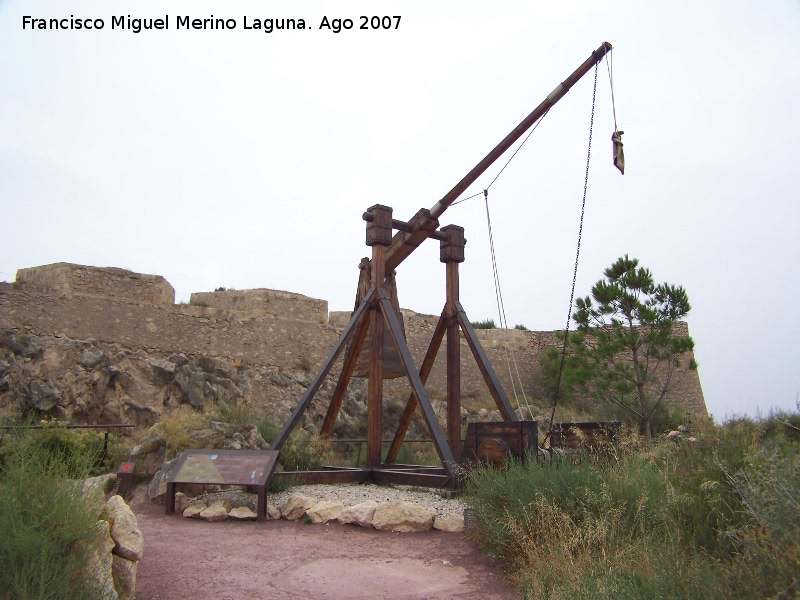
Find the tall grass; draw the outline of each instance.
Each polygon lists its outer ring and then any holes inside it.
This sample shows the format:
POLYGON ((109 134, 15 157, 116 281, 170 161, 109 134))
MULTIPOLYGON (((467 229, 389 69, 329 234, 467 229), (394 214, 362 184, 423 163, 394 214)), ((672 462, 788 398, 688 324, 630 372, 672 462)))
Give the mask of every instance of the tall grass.
POLYGON ((96 524, 100 514, 100 497, 84 496, 80 481, 97 461, 94 453, 83 454, 52 432, 32 432, 6 438, 0 480, 0 596, 3 600, 88 599, 101 597, 96 585, 87 575, 85 568, 92 553, 97 534, 96 524))
POLYGON ((793 598, 800 594, 800 443, 789 427, 775 428, 775 415, 762 421, 740 420, 718 427, 706 423, 694 432, 697 442, 664 442, 654 447, 632 445, 610 458, 579 457, 571 462, 540 465, 534 460, 509 462, 506 470, 477 470, 469 474, 466 499, 474 511, 476 525, 471 535, 489 552, 501 558, 527 598, 757 598, 770 597, 793 598))

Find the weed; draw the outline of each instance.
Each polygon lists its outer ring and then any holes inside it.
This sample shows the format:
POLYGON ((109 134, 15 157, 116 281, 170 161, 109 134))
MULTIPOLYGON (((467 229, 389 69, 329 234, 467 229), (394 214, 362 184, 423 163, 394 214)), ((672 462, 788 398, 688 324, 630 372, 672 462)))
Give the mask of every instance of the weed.
POLYGON ((472 327, 475 329, 495 329, 496 327, 495 321, 492 319, 487 319, 479 321, 471 322, 472 327))
POLYGON ((100 497, 83 494, 80 483, 74 480, 87 474, 87 468, 97 457, 92 453, 81 456, 61 438, 53 435, 41 436, 39 431, 17 435, 6 454, 0 479, 0 594, 4 600, 36 598, 43 599, 88 599, 101 597, 86 569, 97 535, 96 523, 100 514, 100 497))
POLYGON ((472 535, 485 549, 505 561, 526 598, 621 597, 652 598, 710 598, 795 597, 800 576, 800 445, 791 428, 781 423, 793 423, 794 415, 778 414, 762 420, 740 419, 716 427, 710 421, 691 424, 696 441, 677 444, 665 441, 654 446, 631 443, 625 434, 612 455, 576 459, 570 463, 540 465, 535 461, 510 461, 505 473, 490 468, 474 470, 468 476, 466 500, 475 513, 472 535))

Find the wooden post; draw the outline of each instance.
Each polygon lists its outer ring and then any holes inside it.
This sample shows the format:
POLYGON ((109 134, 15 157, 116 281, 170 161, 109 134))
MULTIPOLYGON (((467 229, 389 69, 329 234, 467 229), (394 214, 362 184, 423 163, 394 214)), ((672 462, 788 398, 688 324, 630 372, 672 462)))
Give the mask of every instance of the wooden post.
MULTIPOLYGON (((373 303, 370 312, 370 357, 368 373, 367 410, 367 439, 366 468, 380 468, 382 464, 381 450, 382 434, 383 370, 383 348, 384 326, 383 316, 377 303, 373 303)), ((379 289, 383 289, 385 274, 385 248, 391 243, 392 233, 392 208, 380 205, 375 205, 366 211, 373 215, 373 220, 367 223, 366 244, 372 247, 371 278, 373 285, 379 289)))
POLYGON ((446 301, 445 310, 447 329, 447 433, 448 443, 456 460, 460 459, 461 435, 461 430, 460 331, 456 306, 459 300, 459 263, 464 261, 464 247, 466 243, 464 236, 464 229, 450 224, 440 230, 447 235, 447 241, 440 241, 440 261, 446 264, 446 301))

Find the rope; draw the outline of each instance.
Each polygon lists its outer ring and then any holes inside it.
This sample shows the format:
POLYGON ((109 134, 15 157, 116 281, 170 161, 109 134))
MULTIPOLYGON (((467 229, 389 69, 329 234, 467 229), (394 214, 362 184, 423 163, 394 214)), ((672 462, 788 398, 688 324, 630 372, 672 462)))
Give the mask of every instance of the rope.
POLYGON ((479 196, 483 193, 485 195, 488 190, 495 182, 521 149, 549 112, 549 108, 537 121, 533 127, 528 133, 508 160, 489 184, 484 190, 483 192, 479 192, 468 197, 454 202, 450 205, 452 206, 479 196))
POLYGON ((586 201, 591 151, 596 94, 598 67, 595 63, 594 83, 590 123, 584 186, 577 245, 572 284, 568 308, 568 313, 564 333, 564 337, 558 374, 553 399, 553 407, 550 419, 550 427, 542 445, 545 446, 552 433, 555 413, 566 356, 569 329, 574 298, 579 260, 586 201))
MULTIPOLYGON (((488 188, 483 191, 485 203, 493 273, 496 298, 500 323, 500 327, 509 330, 508 323, 506 316, 500 283, 492 230, 490 213, 488 203, 488 188)), ((522 395, 527 409, 532 419, 533 417, 532 410, 523 386, 521 377, 513 349, 511 346, 511 361, 509 361, 509 350, 508 337, 506 334, 506 339, 504 345, 505 354, 513 393, 517 402, 518 408, 522 406, 517 393, 514 379, 514 375, 511 369, 511 362, 513 362, 522 395)))
POLYGON ((617 132, 618 131, 616 115, 615 108, 615 104, 613 82, 613 48, 606 56, 606 64, 608 72, 611 92, 612 106, 612 110, 614 122, 614 131, 617 132))

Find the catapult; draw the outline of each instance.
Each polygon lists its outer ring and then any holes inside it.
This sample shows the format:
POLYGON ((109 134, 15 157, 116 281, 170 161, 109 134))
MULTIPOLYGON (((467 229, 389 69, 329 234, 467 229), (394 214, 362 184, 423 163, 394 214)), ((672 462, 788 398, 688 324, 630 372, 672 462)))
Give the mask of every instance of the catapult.
POLYGON ((320 431, 323 441, 330 438, 348 385, 360 361, 365 362, 368 381, 367 406, 366 468, 328 467, 324 470, 291 473, 305 483, 377 482, 436 487, 453 490, 459 489, 459 464, 462 458, 461 442, 460 333, 464 336, 505 423, 520 423, 519 432, 533 432, 530 442, 536 450, 535 426, 527 429, 514 411, 482 347, 459 299, 459 264, 464 261, 464 228, 454 225, 439 227, 439 218, 456 199, 613 48, 606 41, 565 80, 454 187, 429 210, 422 209, 408 221, 393 220, 392 207, 374 205, 362 215, 366 225, 366 245, 371 246, 371 259, 362 259, 357 306, 340 338, 272 445, 274 451, 282 448, 340 356, 344 352, 343 366, 320 431), (430 237, 440 242, 440 262, 446 265, 446 301, 420 369, 414 364, 402 329, 395 287, 394 271, 421 244, 430 237), (398 453, 417 407, 421 412, 443 466, 435 467, 395 464, 398 453), (399 375, 407 378, 411 392, 385 459, 382 458, 383 379, 399 375), (446 429, 441 428, 424 387, 446 335, 447 406, 446 429))

